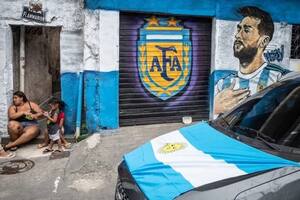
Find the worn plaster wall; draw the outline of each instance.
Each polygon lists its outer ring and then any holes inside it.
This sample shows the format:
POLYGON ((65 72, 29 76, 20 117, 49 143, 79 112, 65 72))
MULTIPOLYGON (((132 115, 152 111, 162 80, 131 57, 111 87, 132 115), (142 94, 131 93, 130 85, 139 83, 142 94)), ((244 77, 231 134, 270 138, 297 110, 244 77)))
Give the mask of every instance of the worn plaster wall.
POLYGON ((0 91, 0 135, 6 133, 7 116, 6 115, 8 106, 10 103, 10 97, 12 93, 12 52, 12 43, 9 42, 12 40, 12 34, 10 29, 9 26, 1 26, 0 29, 0 80, 1 84, 0 91))
POLYGON ((100 40, 99 27, 100 21, 99 23, 100 15, 100 10, 84 10, 84 62, 84 70, 92 70, 99 71, 100 69, 100 54, 99 56, 100 40))
POLYGON ((12 24, 35 25, 58 26, 63 26, 63 30, 77 30, 83 28, 83 0, 41 0, 43 6, 43 10, 47 10, 46 17, 46 23, 41 24, 33 21, 21 18, 23 6, 28 6, 29 0, 2 0, 0 3, 1 7, 0 8, 1 15, 0 16, 1 24, 12 24))
POLYGON ((119 61, 119 12, 115 11, 95 10, 97 11, 85 10, 84 42, 84 67, 85 72, 84 75, 84 104, 86 111, 86 124, 89 132, 94 132, 103 129, 117 128, 119 125, 118 95, 119 93, 118 89, 119 61))
MULTIPOLYGON (((0 55, 1 59, 0 64, 0 82, 4 85, 0 89, 0 135, 4 135, 7 134, 6 128, 7 120, 7 111, 8 107, 11 103, 11 99, 14 86, 13 85, 13 58, 12 48, 13 42, 12 38, 11 25, 40 26, 48 26, 61 27, 60 42, 61 71, 62 77, 61 75, 62 80, 65 73, 71 72, 76 73, 83 69, 83 29, 84 25, 83 0, 41 0, 43 6, 43 10, 46 11, 46 23, 39 23, 29 20, 21 18, 23 6, 28 6, 29 0, 1 0, 0 5, 0 55)), ((69 82, 69 87, 62 87, 62 93, 66 96, 72 95, 72 96, 76 95, 77 88, 75 83, 69 82)), ((75 115, 73 110, 71 109, 75 104, 72 97, 65 98, 67 102, 67 112, 71 113, 71 117, 75 115)))

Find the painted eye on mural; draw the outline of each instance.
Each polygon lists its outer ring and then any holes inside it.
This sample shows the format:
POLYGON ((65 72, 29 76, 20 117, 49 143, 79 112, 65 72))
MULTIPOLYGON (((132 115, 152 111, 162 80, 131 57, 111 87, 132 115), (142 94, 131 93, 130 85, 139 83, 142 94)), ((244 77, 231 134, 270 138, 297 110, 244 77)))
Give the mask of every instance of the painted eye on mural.
POLYGON ((245 28, 244 31, 245 33, 249 33, 250 31, 250 29, 249 28, 245 28))

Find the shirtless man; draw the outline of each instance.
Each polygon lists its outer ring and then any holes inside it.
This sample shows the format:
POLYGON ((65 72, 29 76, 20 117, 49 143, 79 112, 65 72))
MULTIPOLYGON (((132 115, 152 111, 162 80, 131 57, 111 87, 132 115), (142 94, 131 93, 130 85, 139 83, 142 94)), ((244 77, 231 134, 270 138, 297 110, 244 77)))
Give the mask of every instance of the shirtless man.
POLYGON ((8 132, 10 136, 10 141, 5 147, 4 145, 4 150, 11 150, 15 149, 20 145, 28 142, 39 135, 40 130, 38 126, 37 119, 42 116, 42 111, 36 103, 28 101, 24 93, 20 91, 18 91, 13 94, 13 105, 10 106, 8 110, 8 116, 9 120, 8 127, 8 132))

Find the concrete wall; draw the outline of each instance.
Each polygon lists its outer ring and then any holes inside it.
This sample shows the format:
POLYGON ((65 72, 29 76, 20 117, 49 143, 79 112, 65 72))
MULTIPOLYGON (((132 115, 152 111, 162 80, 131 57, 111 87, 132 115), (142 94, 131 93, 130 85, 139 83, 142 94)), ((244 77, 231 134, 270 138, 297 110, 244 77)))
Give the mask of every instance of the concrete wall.
POLYGON ((100 48, 100 34, 99 29, 100 23, 99 18, 100 20, 100 10, 84 10, 84 19, 85 17, 84 26, 84 56, 83 60, 84 64, 84 69, 87 70, 92 70, 99 71, 100 69, 100 56, 99 52, 100 48))
POLYGON ((12 74, 13 76, 12 57, 12 42, 11 44, 12 38, 12 34, 10 29, 9 26, 1 26, 0 29, 0 80, 1 84, 0 91, 0 134, 5 134, 6 132, 7 116, 7 108, 11 101, 10 96, 11 98, 13 85, 12 86, 13 81, 12 74))
MULTIPOLYGON (((13 55, 11 46, 13 43, 10 29, 10 25, 43 26, 50 26, 61 27, 60 40, 61 93, 62 97, 66 104, 65 112, 67 116, 66 123, 66 129, 69 133, 74 132, 76 116, 79 72, 86 71, 85 80, 91 80, 85 82, 86 87, 84 96, 85 100, 85 104, 83 110, 87 112, 88 126, 92 132, 100 127, 107 128, 118 128, 118 62, 119 12, 111 11, 99 11, 83 10, 83 0, 42 0, 43 10, 47 10, 46 17, 46 23, 39 23, 21 18, 22 8, 28 5, 29 0, 5 0, 0 2, 0 29, 2 34, 0 46, 1 56, 5 59, 1 59, 0 69, 12 74, 12 57, 13 55), (101 103, 97 100, 102 99, 101 103)), ((6 80, 6 86, 0 89, 6 90, 0 93, 0 98, 3 103, 0 103, 0 109, 4 111, 0 116, 6 120, 1 120, 0 125, 0 134, 6 134, 6 121, 7 123, 6 111, 11 102, 11 95, 13 91, 13 78, 10 74, 10 80, 6 80)))
MULTIPOLYGON (((0 43, 0 82, 4 84, 0 89, 0 135, 4 135, 7 134, 6 128, 7 118, 7 109, 10 104, 13 90, 13 74, 12 45, 13 43, 10 25, 42 26, 58 26, 63 28, 60 35, 61 67, 61 73, 73 72, 76 73, 83 69, 83 31, 84 23, 83 0, 42 0, 43 10, 47 11, 46 16, 46 23, 39 23, 29 20, 21 18, 23 6, 28 6, 29 0, 2 0, 0 3, 0 36, 1 34, 0 43)), ((70 104, 69 108, 73 107, 74 102, 65 102, 70 104)), ((62 87, 62 92, 71 89, 62 87)), ((70 84, 75 87, 71 88, 75 90, 76 84, 70 84)))
POLYGON ((43 10, 47 10, 46 17, 46 23, 41 24, 33 21, 21 18, 23 6, 28 6, 29 0, 2 0, 0 3, 1 7, 0 8, 1 15, 0 16, 1 24, 12 24, 35 25, 58 26, 63 26, 63 31, 68 30, 75 30, 82 29, 84 20, 83 17, 83 0, 43 0, 41 1, 43 5, 43 10))
POLYGON ((84 89, 83 112, 83 118, 86 119, 86 126, 91 133, 101 129, 112 128, 117 128, 119 124, 118 107, 118 85, 119 53, 119 12, 115 11, 93 10, 84 10, 84 27, 81 33, 73 34, 62 34, 61 39, 61 62, 64 63, 64 69, 61 76, 63 89, 62 94, 64 101, 68 102, 66 112, 69 117, 67 120, 67 131, 74 132, 74 122, 76 118, 77 99, 78 89, 78 81, 79 77, 76 71, 84 71, 84 80, 83 85, 84 89), (80 63, 79 59, 82 59, 82 65, 77 66, 75 71, 72 61, 77 60, 76 63, 80 63), (72 51, 82 48, 84 52, 72 52, 72 51), (63 45, 71 45, 67 48, 63 45), (75 56, 70 61, 73 54, 75 56), (76 43, 71 41, 78 41, 76 43))
MULTIPOLYGON (((216 116, 217 112, 215 112, 216 105, 220 105, 227 108, 222 111, 226 112, 241 101, 282 78, 289 70, 294 71, 300 69, 299 60, 290 60, 291 38, 291 32, 292 24, 299 24, 300 20, 300 16, 298 10, 300 3, 292 0, 282 1, 277 0, 270 2, 271 1, 248 0, 244 1, 234 0, 229 2, 225 0, 215 1, 201 1, 201 3, 194 1, 165 1, 159 4, 153 3, 155 1, 150 0, 144 1, 133 0, 120 2, 107 0, 100 1, 96 0, 87 0, 86 3, 87 8, 94 9, 103 9, 127 11, 140 13, 144 12, 149 13, 162 13, 170 15, 185 15, 206 16, 214 18, 212 40, 212 47, 210 97, 210 105, 211 117, 216 116), (272 18, 272 23, 275 27, 273 38, 270 43, 266 40, 257 46, 260 52, 257 54, 255 59, 260 58, 253 68, 247 72, 242 73, 240 59, 237 59, 238 56, 234 56, 233 45, 237 29, 237 25, 243 18, 239 12, 241 8, 254 11, 256 16, 265 15, 262 19, 272 18), (227 87, 229 92, 243 91, 243 95, 237 98, 233 98, 223 92, 227 87), (221 99, 218 104, 214 103, 216 99, 221 99), (230 107, 224 105, 230 101, 230 107), (228 86, 235 85, 232 89, 228 86), (237 84, 233 85, 236 80, 237 84), (221 96, 227 98, 219 98, 221 96)), ((111 51, 112 54, 108 57, 102 57, 102 53, 107 54, 111 49, 114 49, 115 43, 118 39, 110 40, 100 34, 100 71, 105 67, 113 65, 117 51, 111 51), (106 46, 109 40, 111 45, 106 46), (101 47, 105 47, 102 52, 101 47)), ((100 17, 100 23, 104 25, 104 30, 100 24, 100 32, 105 33, 111 38, 109 30, 111 25, 117 22, 112 18, 102 22, 100 17)), ((88 56, 85 56, 89 63, 98 62, 97 58, 93 60, 88 56)), ((98 69, 91 67, 92 71, 98 69)), ((260 39, 266 35, 262 34, 260 39)))
POLYGON ((86 125, 89 132, 94 132, 103 129, 117 128, 119 125, 118 92, 119 50, 119 11, 111 11, 99 10, 95 11, 85 10, 85 17, 84 40, 84 66, 85 71, 84 76, 84 105, 86 112, 86 125))

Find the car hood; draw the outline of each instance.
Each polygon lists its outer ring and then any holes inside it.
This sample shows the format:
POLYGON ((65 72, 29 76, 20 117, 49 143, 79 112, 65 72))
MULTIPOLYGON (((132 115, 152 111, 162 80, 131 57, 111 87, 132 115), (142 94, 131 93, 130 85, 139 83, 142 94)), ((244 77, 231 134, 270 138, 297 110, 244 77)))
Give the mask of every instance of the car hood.
POLYGON ((234 139, 213 128, 207 123, 200 123, 192 126, 183 128, 158 137, 143 145, 131 152, 125 155, 124 159, 132 176, 147 198, 151 200, 162 199, 172 199, 185 192, 197 187, 218 181, 238 176, 282 167, 293 166, 299 166, 299 164, 267 153, 252 147, 234 139))

